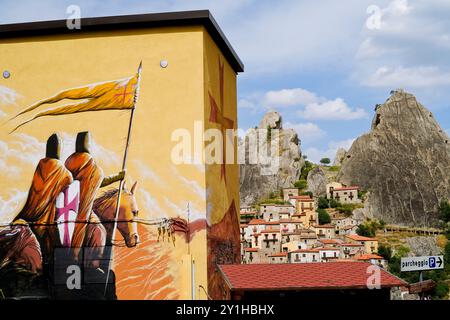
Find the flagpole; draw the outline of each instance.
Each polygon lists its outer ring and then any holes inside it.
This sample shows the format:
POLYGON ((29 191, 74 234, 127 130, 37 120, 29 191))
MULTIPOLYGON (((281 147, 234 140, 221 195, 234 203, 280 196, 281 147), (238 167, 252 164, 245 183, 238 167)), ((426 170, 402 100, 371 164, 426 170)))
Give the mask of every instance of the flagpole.
MULTIPOLYGON (((128 150, 130 142, 131 133, 136 105, 139 94, 142 65, 142 61, 141 61, 138 68, 138 73, 137 86, 136 91, 134 97, 133 106, 131 110, 130 119, 128 129, 126 142, 123 160, 122 165, 122 171, 126 170, 126 165, 128 153, 128 150)), ((104 297, 106 295, 109 279, 111 268, 111 262, 113 254, 113 245, 112 243, 114 239, 117 226, 117 222, 120 209, 120 201, 122 189, 125 181, 125 176, 119 183, 119 187, 117 195, 117 200, 114 221, 113 229, 111 239, 111 248, 110 255, 108 261, 108 266, 106 279, 104 291, 104 297)))

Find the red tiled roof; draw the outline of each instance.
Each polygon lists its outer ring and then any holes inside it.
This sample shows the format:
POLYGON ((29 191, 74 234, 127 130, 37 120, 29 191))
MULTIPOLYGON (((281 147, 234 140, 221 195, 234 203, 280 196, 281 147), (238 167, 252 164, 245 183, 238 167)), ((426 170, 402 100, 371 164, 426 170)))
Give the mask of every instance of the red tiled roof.
MULTIPOLYGON (((297 290, 320 289, 351 289, 367 289, 367 279, 371 275, 367 273, 367 268, 372 265, 367 262, 334 262, 332 263, 314 263, 284 264, 248 264, 220 265, 219 267, 230 289, 247 290, 268 290, 272 289, 279 290, 297 290)), ((408 285, 406 282, 389 273, 385 269, 380 269, 381 277, 381 287, 395 287, 408 285)))
POLYGON ((334 230, 335 226, 331 224, 325 224, 323 225, 314 225, 311 227, 318 228, 333 228, 334 230))
POLYGON ((265 222, 261 224, 270 225, 278 225, 281 223, 278 221, 263 221, 265 222))
POLYGON ((258 213, 255 211, 245 212, 247 211, 240 211, 240 214, 243 215, 254 215, 258 213))
POLYGON ((332 191, 342 191, 351 190, 355 190, 359 189, 359 186, 350 186, 346 187, 343 187, 335 188, 334 187, 332 191))
POLYGON ((337 245, 339 246, 343 246, 356 247, 361 247, 365 246, 363 244, 355 243, 341 243, 337 245))
POLYGON ((264 229, 266 230, 262 230, 261 233, 278 233, 281 231, 278 229, 264 229))
POLYGON ((312 202, 314 201, 311 197, 307 196, 290 196, 289 199, 301 200, 299 201, 303 202, 312 202))
POLYGON ((324 244, 336 244, 341 243, 338 240, 334 239, 320 239, 319 241, 324 244))
POLYGON ((317 249, 297 249, 299 250, 294 250, 289 253, 317 253, 320 251, 317 249))
POLYGON ((258 248, 245 248, 244 251, 249 252, 258 252, 258 248))
POLYGON ((334 250, 332 251, 337 251, 341 250, 335 247, 321 247, 316 249, 318 249, 318 250, 323 251, 327 251, 334 250))
POLYGON ((303 223, 299 220, 287 219, 280 219, 279 222, 282 223, 303 223))
POLYGON ((270 257, 286 257, 287 255, 287 253, 285 252, 279 252, 281 253, 277 253, 270 255, 268 256, 270 257))
POLYGON ((265 224, 265 220, 261 219, 253 219, 249 221, 248 225, 252 225, 265 224))
POLYGON ((352 235, 346 235, 346 237, 352 240, 357 241, 377 241, 377 239, 375 238, 366 237, 355 234, 350 234, 352 235))
POLYGON ((363 254, 361 255, 360 255, 356 257, 354 257, 358 260, 366 261, 368 260, 375 259, 379 260, 377 259, 384 259, 383 257, 375 254, 363 254))
POLYGON ((240 224, 240 228, 245 228, 249 225, 246 224, 240 224))

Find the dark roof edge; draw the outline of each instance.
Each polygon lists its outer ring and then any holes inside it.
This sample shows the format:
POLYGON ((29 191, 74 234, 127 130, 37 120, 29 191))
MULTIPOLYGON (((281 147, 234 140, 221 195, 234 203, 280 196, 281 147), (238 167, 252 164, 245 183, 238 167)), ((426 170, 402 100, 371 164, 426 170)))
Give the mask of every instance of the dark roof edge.
POLYGON ((203 25, 221 50, 236 73, 244 71, 244 65, 234 50, 212 15, 209 10, 198 10, 194 11, 188 11, 157 13, 115 16, 97 17, 81 18, 81 30, 67 28, 66 20, 39 21, 34 22, 7 24, 0 25, 0 39, 58 34, 67 34, 71 33, 78 34, 85 32, 110 30, 121 29, 128 29, 173 26, 203 25))

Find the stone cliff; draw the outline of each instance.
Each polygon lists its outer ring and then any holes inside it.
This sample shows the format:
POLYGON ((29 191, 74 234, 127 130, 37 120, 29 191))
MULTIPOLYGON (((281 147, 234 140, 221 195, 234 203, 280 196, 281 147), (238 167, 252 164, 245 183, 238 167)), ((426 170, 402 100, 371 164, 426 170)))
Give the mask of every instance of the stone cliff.
POLYGON ((284 129, 282 125, 282 118, 278 112, 268 112, 263 118, 257 128, 248 129, 245 138, 239 140, 238 148, 241 155, 245 155, 245 162, 240 165, 240 193, 241 205, 249 205, 268 197, 270 193, 278 193, 282 188, 291 187, 299 178, 304 161, 301 154, 298 135, 293 129, 284 129), (269 151, 271 144, 270 140, 276 136, 276 129, 279 133, 278 153, 268 155, 268 164, 251 161, 251 150, 255 150, 257 146, 261 151, 268 147, 269 151))
POLYGON ((377 105, 370 132, 361 136, 355 140, 343 159, 342 166, 337 178, 340 182, 349 185, 358 185, 364 190, 369 191, 370 195, 366 201, 366 207, 370 216, 382 219, 389 223, 397 223, 407 225, 428 226, 437 224, 437 215, 438 205, 441 199, 450 197, 450 146, 449 137, 436 121, 431 112, 419 103, 414 96, 401 90, 394 91, 384 104, 377 105))

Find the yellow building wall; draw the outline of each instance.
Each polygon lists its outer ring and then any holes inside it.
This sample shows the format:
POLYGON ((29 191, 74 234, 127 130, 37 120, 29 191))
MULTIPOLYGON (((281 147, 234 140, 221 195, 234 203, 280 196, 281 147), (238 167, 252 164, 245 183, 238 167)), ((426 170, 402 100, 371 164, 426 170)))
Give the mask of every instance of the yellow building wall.
MULTIPOLYGON (((127 184, 138 181, 137 203, 139 207, 139 218, 147 220, 176 217, 198 223, 191 242, 187 243, 183 235, 177 235, 174 242, 167 239, 157 241, 157 226, 138 225, 142 244, 134 248, 115 248, 113 269, 116 274, 116 291, 119 299, 193 299, 207 299, 200 286, 212 290, 211 273, 207 266, 212 243, 207 244, 207 231, 221 239, 221 233, 229 230, 216 230, 213 225, 221 221, 233 202, 235 208, 239 208, 237 165, 227 165, 226 172, 227 185, 221 180, 220 165, 173 164, 170 153, 177 142, 170 139, 174 129, 185 128, 192 134, 191 145, 194 149, 194 122, 199 121, 207 128, 217 126, 208 121, 210 108, 208 92, 220 100, 218 56, 224 64, 224 102, 226 115, 232 119, 237 128, 236 99, 236 75, 204 28, 200 27, 163 28, 127 31, 94 32, 18 39, 0 39, 1 67, 11 72, 10 79, 0 78, 0 89, 10 98, 0 99, 0 122, 5 121, 27 106, 65 89, 133 76, 141 60, 143 65, 139 98, 136 109, 127 166, 127 184), (191 281, 192 259, 195 263, 195 285, 191 281), (168 60, 168 68, 160 68, 160 60, 168 60), (190 209, 189 218, 187 212, 188 202, 190 209)), ((107 175, 120 171, 130 111, 100 111, 53 117, 38 118, 11 134, 7 133, 22 120, 26 120, 28 116, 23 116, 0 127, 0 222, 10 222, 24 204, 33 173, 39 160, 45 156, 45 141, 53 133, 59 133, 64 141, 62 161, 74 151, 74 140, 77 132, 89 130, 95 142, 93 157, 107 175)), ((213 257, 218 256, 225 248, 213 249, 213 257)), ((227 244, 239 245, 238 239, 227 244)))
MULTIPOLYGON (((221 153, 224 164, 210 164, 206 166, 207 211, 208 229, 208 289, 210 296, 214 299, 225 299, 225 288, 216 265, 219 264, 240 263, 239 211, 239 168, 237 164, 237 103, 236 74, 219 50, 209 34, 204 32, 204 46, 205 50, 204 71, 205 85, 204 98, 206 110, 204 114, 205 118, 205 130, 212 129, 220 130, 223 137, 222 142, 225 146, 221 153)), ((214 144, 214 140, 212 139, 204 144, 207 145, 214 144)), ((205 148, 206 156, 213 155, 205 148)))

